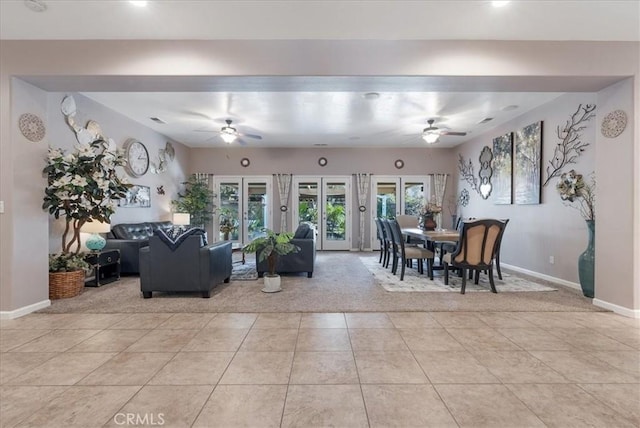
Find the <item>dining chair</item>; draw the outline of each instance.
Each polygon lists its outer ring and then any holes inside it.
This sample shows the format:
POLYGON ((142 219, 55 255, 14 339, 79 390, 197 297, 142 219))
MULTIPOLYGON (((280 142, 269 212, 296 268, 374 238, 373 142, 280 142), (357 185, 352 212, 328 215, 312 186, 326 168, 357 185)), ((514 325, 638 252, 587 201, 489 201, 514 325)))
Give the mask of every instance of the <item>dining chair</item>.
POLYGON ((387 261, 383 264, 385 268, 388 268, 391 260, 392 266, 392 271, 397 262, 397 254, 395 250, 396 244, 388 219, 381 219, 381 223, 383 227, 384 231, 385 239, 388 250, 387 261))
POLYGON ((377 231, 377 236, 380 243, 380 254, 379 263, 383 264, 383 266, 386 264, 389 256, 389 248, 387 240, 385 238, 385 232, 384 227, 380 218, 375 218, 374 220, 376 225, 377 231))
POLYGON ((423 260, 427 259, 427 269, 430 280, 433 280, 433 267, 434 253, 426 248, 415 246, 409 246, 405 245, 400 226, 396 220, 389 220, 388 223, 396 245, 392 248, 395 254, 392 272, 396 274, 399 261, 401 264, 401 271, 400 280, 404 280, 405 269, 409 260, 417 259, 418 269, 418 273, 424 273, 423 264, 423 260))
POLYGON ((500 260, 501 244, 504 233, 504 232, 509 221, 509 219, 501 219, 501 220, 504 224, 504 226, 498 239, 498 241, 496 245, 495 264, 499 280, 503 280, 500 267, 500 260))
POLYGON ((449 265, 461 269, 462 279, 461 294, 465 294, 467 277, 466 271, 476 272, 476 284, 481 271, 488 271, 491 290, 493 293, 497 293, 494 282, 493 271, 493 263, 496 252, 497 245, 506 224, 500 220, 490 219, 485 219, 463 223, 459 242, 454 252, 445 254, 443 258, 444 268, 444 277, 445 285, 449 285, 449 265))

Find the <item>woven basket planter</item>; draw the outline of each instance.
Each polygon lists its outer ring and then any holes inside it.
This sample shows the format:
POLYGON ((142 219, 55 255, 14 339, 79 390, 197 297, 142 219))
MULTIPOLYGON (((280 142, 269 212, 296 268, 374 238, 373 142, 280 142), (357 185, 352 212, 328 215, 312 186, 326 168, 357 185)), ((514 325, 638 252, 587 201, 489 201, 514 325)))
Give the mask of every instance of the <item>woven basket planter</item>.
POLYGON ((82 291, 84 287, 85 272, 82 270, 77 271, 67 272, 49 272, 49 299, 57 299, 73 297, 79 295, 82 291))

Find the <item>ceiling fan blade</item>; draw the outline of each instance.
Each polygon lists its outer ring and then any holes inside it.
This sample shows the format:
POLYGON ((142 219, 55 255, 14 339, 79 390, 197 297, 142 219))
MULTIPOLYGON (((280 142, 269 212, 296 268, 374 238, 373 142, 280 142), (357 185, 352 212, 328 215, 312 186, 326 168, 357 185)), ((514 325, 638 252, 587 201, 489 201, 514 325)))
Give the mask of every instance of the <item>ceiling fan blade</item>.
POLYGON ((443 131, 439 134, 442 135, 460 136, 465 136, 468 134, 465 132, 461 132, 447 131, 443 131))
POLYGON ((238 133, 238 135, 250 138, 257 139, 261 140, 263 138, 259 135, 251 134, 242 133, 238 133))
POLYGON ((198 129, 192 130, 195 132, 219 132, 219 130, 217 129, 203 128, 198 129))
POLYGON ((237 139, 236 140, 240 146, 247 146, 247 142, 242 139, 239 138, 237 139))

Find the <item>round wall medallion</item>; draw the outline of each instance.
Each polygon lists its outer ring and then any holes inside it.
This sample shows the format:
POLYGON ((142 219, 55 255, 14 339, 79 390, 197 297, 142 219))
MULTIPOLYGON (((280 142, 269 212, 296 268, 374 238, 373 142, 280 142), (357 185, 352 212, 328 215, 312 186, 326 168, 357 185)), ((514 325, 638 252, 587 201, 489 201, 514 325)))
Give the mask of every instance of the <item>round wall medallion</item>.
POLYGON ((250 164, 250 160, 247 158, 242 158, 240 162, 241 166, 246 167, 248 167, 250 164))
POLYGON ((44 138, 46 131, 43 121, 37 116, 33 114, 29 113, 23 113, 19 118, 18 124, 22 135, 30 141, 35 142, 39 142, 44 138))
POLYGON ((605 116, 602 122, 601 128, 601 132, 604 137, 610 138, 614 138, 618 136, 623 132, 626 127, 627 123, 627 117, 626 113, 622 110, 616 110, 611 112, 605 116))
POLYGON ((366 210, 366 206, 362 205, 360 206, 359 207, 359 211, 361 212, 365 212, 366 210))
POLYGON ((280 210, 282 212, 284 212, 288 211, 288 207, 285 205, 281 205, 280 210))
POLYGON ((395 160, 394 164, 397 169, 402 169, 404 166, 404 161, 400 159, 396 160, 395 160))
POLYGON ((326 158, 324 157, 320 157, 318 160, 318 164, 322 167, 326 166, 328 162, 326 158))

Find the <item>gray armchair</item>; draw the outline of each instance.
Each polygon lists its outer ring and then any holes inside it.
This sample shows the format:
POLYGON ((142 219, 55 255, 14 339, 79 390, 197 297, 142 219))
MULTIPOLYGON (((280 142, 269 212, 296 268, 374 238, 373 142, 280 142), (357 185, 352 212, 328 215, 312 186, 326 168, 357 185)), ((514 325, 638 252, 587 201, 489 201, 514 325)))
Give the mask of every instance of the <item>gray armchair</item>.
MULTIPOLYGON (((312 277, 315 263, 316 253, 316 232, 314 227, 306 223, 301 223, 295 233, 291 243, 301 248, 297 253, 293 253, 283 256, 279 256, 276 268, 276 273, 289 273, 306 272, 309 279, 312 277)), ((256 253, 256 267, 259 277, 263 277, 264 273, 269 271, 268 264, 266 260, 259 262, 260 249, 256 253)))
POLYGON ((152 298, 152 291, 173 292, 200 292, 204 298, 209 298, 211 290, 218 284, 222 282, 229 283, 232 267, 232 253, 231 242, 220 242, 202 247, 202 236, 194 235, 187 237, 174 251, 157 236, 149 237, 149 246, 140 249, 140 279, 141 289, 144 298, 152 298))

